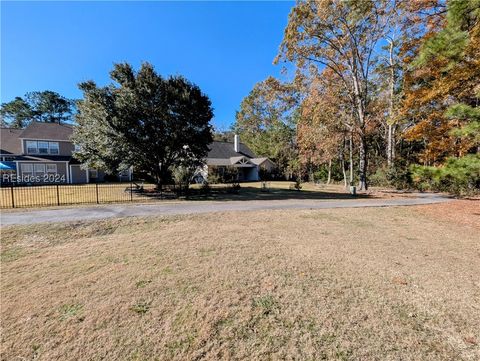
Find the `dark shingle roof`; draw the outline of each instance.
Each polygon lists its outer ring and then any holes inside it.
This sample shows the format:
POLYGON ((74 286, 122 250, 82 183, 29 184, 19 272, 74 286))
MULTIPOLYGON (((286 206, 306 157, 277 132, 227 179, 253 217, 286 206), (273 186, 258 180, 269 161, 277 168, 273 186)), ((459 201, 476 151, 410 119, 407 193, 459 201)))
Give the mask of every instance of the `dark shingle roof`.
POLYGON ((210 150, 208 154, 207 158, 228 158, 232 157, 245 156, 251 158, 256 158, 255 154, 244 144, 240 142, 240 152, 235 152, 234 147, 234 143, 230 142, 225 142, 215 141, 210 144, 210 150))
POLYGON ((19 138, 38 140, 47 140, 70 141, 71 136, 73 132, 73 127, 72 125, 53 123, 36 122, 32 122, 24 129, 19 138))
POLYGON ((19 136, 23 131, 23 129, 1 128, 0 131, 0 154, 21 154, 22 152, 21 142, 19 136))

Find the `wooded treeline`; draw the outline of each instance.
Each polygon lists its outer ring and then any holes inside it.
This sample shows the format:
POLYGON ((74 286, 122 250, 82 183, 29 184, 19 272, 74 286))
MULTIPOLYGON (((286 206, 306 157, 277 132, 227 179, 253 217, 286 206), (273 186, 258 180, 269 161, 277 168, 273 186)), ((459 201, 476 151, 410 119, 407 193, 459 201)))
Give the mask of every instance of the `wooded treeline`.
POLYGON ((24 97, 17 96, 10 102, 1 104, 0 111, 0 124, 2 127, 25 128, 30 122, 34 121, 58 123, 67 122, 71 122, 75 109, 75 101, 64 97, 58 93, 48 90, 43 91, 35 91, 27 93, 24 97))
MULTIPOLYGON (((279 166, 274 178, 317 181, 343 181, 345 186, 358 184, 360 189, 367 189, 368 184, 447 191, 462 194, 480 192, 480 0, 299 0, 291 11, 275 63, 284 67, 287 80, 270 77, 258 83, 242 101, 231 131, 240 134, 243 141, 258 155, 269 157, 279 166)), ((182 77, 163 78, 146 62, 137 73, 129 64, 116 64, 111 72, 112 84, 100 89, 92 82, 81 83, 84 98, 75 102, 50 91, 32 92, 0 106, 1 126, 24 127, 32 120, 52 122, 72 121, 77 123, 75 139, 80 148, 75 155, 85 163, 114 173, 132 165, 149 173, 160 185, 174 168, 183 182, 188 182, 194 169, 206 155, 212 138, 210 121, 214 113, 209 99, 199 88, 182 77)), ((232 134, 224 134, 225 139, 232 140, 232 134)), ((222 139, 222 134, 216 134, 215 138, 222 139)))
POLYGON ((255 152, 271 158, 279 165, 280 176, 328 181, 332 179, 349 184, 359 184, 360 189, 366 189, 369 184, 392 185, 403 188, 413 187, 464 193, 477 192, 480 185, 480 0, 422 0, 414 1, 391 0, 307 1, 301 0, 292 9, 275 64, 286 64, 291 76, 288 82, 271 77, 258 83, 244 99, 237 114, 234 129, 255 152))

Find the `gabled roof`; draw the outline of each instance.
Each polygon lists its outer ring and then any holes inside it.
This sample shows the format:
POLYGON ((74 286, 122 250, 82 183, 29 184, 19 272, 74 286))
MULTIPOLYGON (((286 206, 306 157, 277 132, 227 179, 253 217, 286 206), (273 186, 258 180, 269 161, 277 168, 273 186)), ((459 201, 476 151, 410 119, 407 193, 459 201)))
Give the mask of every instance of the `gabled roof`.
POLYGON ((0 154, 12 154, 17 155, 22 153, 21 141, 20 141, 19 137, 23 130, 24 129, 4 128, 0 128, 0 154))
POLYGON ((230 158, 207 158, 206 160, 206 164, 210 166, 227 166, 231 165, 230 158))
POLYGON ((240 152, 235 152, 234 146, 234 142, 225 142, 215 141, 210 144, 210 150, 206 158, 218 158, 225 159, 233 157, 244 156, 250 158, 254 158, 255 154, 244 144, 240 142, 240 152))
POLYGON ((53 123, 37 122, 36 121, 30 123, 23 131, 18 138, 37 140, 49 140, 66 141, 70 141, 73 131, 73 125, 53 123))
POLYGON ((235 156, 237 157, 223 158, 207 158, 207 165, 222 166, 229 166, 233 165, 240 166, 254 166, 255 164, 251 162, 252 158, 249 158, 245 156, 235 156))
POLYGON ((231 157, 230 160, 231 164, 233 164, 237 163, 243 159, 245 159, 245 157, 243 156, 238 156, 234 157, 231 157))
POLYGON ((266 157, 263 157, 259 158, 254 158, 250 159, 251 162, 257 165, 261 165, 265 163, 265 162, 269 162, 271 165, 275 166, 275 163, 268 158, 266 157))

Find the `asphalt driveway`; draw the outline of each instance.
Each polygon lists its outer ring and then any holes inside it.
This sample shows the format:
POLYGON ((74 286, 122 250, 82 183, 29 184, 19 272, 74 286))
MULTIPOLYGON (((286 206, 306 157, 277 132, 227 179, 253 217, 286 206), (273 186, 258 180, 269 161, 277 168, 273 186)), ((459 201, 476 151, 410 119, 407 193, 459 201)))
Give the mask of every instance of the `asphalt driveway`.
POLYGON ((212 201, 196 202, 186 201, 173 203, 139 204, 115 204, 85 207, 80 207, 49 209, 42 209, 8 212, 2 212, 0 219, 1 226, 20 224, 28 224, 50 222, 82 221, 118 217, 141 216, 156 216, 220 212, 286 209, 317 209, 340 208, 373 207, 407 206, 447 202, 451 199, 441 195, 428 193, 418 193, 406 198, 378 199, 368 199, 322 200, 300 199, 274 200, 226 201, 212 201))

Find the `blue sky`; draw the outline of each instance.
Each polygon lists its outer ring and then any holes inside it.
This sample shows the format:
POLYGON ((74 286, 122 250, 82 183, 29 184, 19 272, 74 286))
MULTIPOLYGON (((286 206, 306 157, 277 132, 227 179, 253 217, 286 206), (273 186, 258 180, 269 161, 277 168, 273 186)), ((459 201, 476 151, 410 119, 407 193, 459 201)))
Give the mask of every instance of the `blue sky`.
POLYGON ((76 98, 82 96, 77 87, 79 82, 91 79, 102 85, 109 83, 108 74, 114 62, 129 61, 136 69, 144 61, 151 62, 161 75, 182 74, 198 85, 211 98, 215 111, 214 126, 225 129, 234 121, 235 113, 243 97, 247 95, 255 83, 271 75, 280 75, 280 65, 274 66, 272 62, 278 50, 293 2, 39 2, 1 2, 1 103, 35 90, 54 90, 67 97, 76 98))

